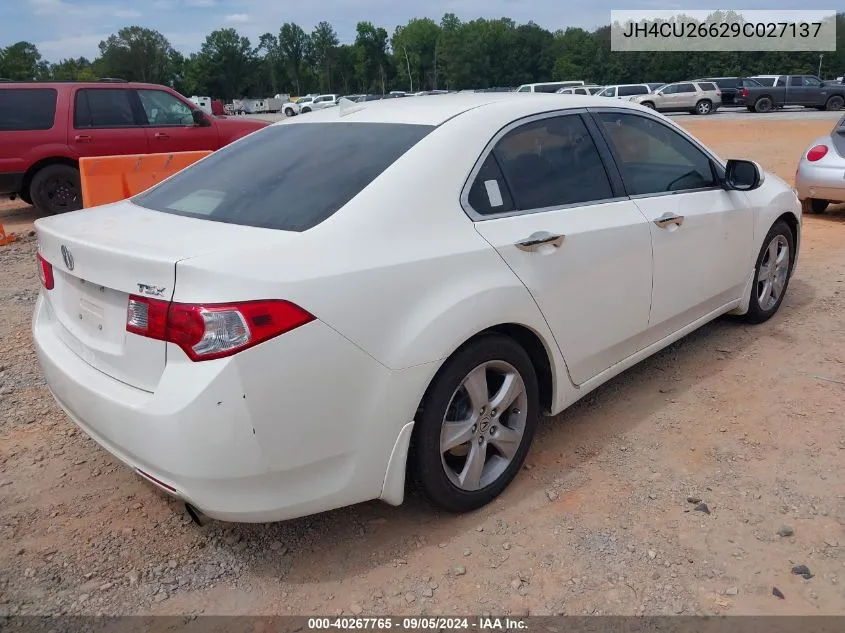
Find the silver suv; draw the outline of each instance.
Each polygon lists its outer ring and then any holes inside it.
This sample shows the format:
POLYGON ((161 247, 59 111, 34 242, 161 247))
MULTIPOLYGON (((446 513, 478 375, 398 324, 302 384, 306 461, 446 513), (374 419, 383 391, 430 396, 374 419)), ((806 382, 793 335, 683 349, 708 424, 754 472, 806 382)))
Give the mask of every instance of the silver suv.
POLYGON ((714 82, 698 82, 688 81, 664 85, 652 94, 636 96, 632 101, 661 112, 690 112, 694 114, 705 115, 713 114, 722 104, 721 92, 714 82))

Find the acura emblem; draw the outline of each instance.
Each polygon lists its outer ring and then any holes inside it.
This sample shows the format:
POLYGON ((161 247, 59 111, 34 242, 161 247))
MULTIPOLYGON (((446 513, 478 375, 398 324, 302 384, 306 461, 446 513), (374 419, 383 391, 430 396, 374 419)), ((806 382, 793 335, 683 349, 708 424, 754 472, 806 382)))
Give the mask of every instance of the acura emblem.
POLYGON ((72 255, 69 249, 65 245, 61 245, 61 251, 62 257, 67 269, 72 271, 74 268, 74 260, 72 255))

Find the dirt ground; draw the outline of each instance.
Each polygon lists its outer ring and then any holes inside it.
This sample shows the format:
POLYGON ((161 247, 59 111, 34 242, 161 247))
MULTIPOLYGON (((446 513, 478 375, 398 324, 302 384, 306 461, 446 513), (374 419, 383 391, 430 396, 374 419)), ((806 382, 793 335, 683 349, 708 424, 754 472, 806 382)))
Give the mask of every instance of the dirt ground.
MULTIPOLYGON (((845 429, 842 402, 845 391, 845 247, 845 207, 804 219, 804 242, 798 269, 778 316, 755 328, 720 319, 634 368, 541 427, 524 471, 496 503, 471 515, 457 517, 436 512, 414 496, 398 509, 376 502, 300 520, 268 525, 191 524, 181 510, 78 432, 52 401, 36 366, 28 325, 38 285, 26 209, 16 215, 9 204, 0 208, 0 221, 23 235, 0 252, 0 614, 68 613, 237 614, 845 614, 845 429), (807 565, 811 579, 790 573, 794 565, 807 565), (706 503, 707 514, 687 497, 706 503)), ((816 136, 830 130, 831 121, 690 121, 686 125, 723 157, 750 157, 790 181, 802 149, 816 136)))

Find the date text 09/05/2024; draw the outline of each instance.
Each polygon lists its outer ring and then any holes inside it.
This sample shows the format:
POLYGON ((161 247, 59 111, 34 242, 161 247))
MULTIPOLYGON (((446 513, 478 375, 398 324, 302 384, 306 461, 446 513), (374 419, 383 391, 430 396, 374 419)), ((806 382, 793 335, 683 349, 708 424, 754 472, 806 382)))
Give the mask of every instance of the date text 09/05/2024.
POLYGON ((308 630, 388 630, 392 629, 401 630, 469 630, 492 631, 508 631, 527 630, 528 626, 526 620, 507 617, 431 617, 341 617, 309 618, 307 625, 308 630))
POLYGON ((621 34, 626 38, 741 38, 816 38, 822 27, 822 22, 775 22, 743 23, 734 22, 728 23, 661 22, 641 23, 629 22, 626 30, 621 34))

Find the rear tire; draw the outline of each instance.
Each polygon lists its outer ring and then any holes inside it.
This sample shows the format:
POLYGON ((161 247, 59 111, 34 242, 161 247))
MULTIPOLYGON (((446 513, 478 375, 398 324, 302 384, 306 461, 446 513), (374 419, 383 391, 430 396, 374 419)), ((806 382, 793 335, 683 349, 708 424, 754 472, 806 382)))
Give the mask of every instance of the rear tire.
POLYGON ((83 205, 79 172, 77 168, 63 164, 53 164, 43 168, 35 174, 30 185, 30 195, 33 205, 43 213, 51 215, 82 209, 83 205))
POLYGON ((695 109, 695 113, 699 115, 710 115, 713 111, 712 102, 706 99, 702 99, 696 104, 695 109))
POLYGON ((303 109, 302 107, 301 113, 304 114, 310 112, 311 112, 311 108, 305 107, 303 109))
POLYGON ((753 324, 761 323, 771 318, 778 310, 786 293, 794 264, 794 237, 790 228, 784 221, 779 220, 772 227, 765 238, 756 262, 748 312, 740 317, 743 321, 753 324))
POLYGON ((809 198, 801 201, 802 209, 802 213, 813 214, 819 214, 824 213, 829 204, 829 201, 825 200, 809 198))
POLYGON ((430 502, 449 511, 459 513, 475 510, 491 502, 507 487, 519 471, 529 450, 539 416, 539 388, 535 370, 526 351, 511 338, 499 335, 488 335, 471 342, 460 349, 447 361, 429 386, 416 419, 408 464, 410 478, 418 489, 430 502))
POLYGON ((774 104, 771 98, 767 97, 762 97, 756 101, 754 105, 754 111, 758 113, 766 113, 770 112, 774 110, 774 104))
POLYGON ((837 111, 841 109, 845 103, 845 98, 839 95, 832 95, 827 101, 824 108, 828 111, 837 111))

